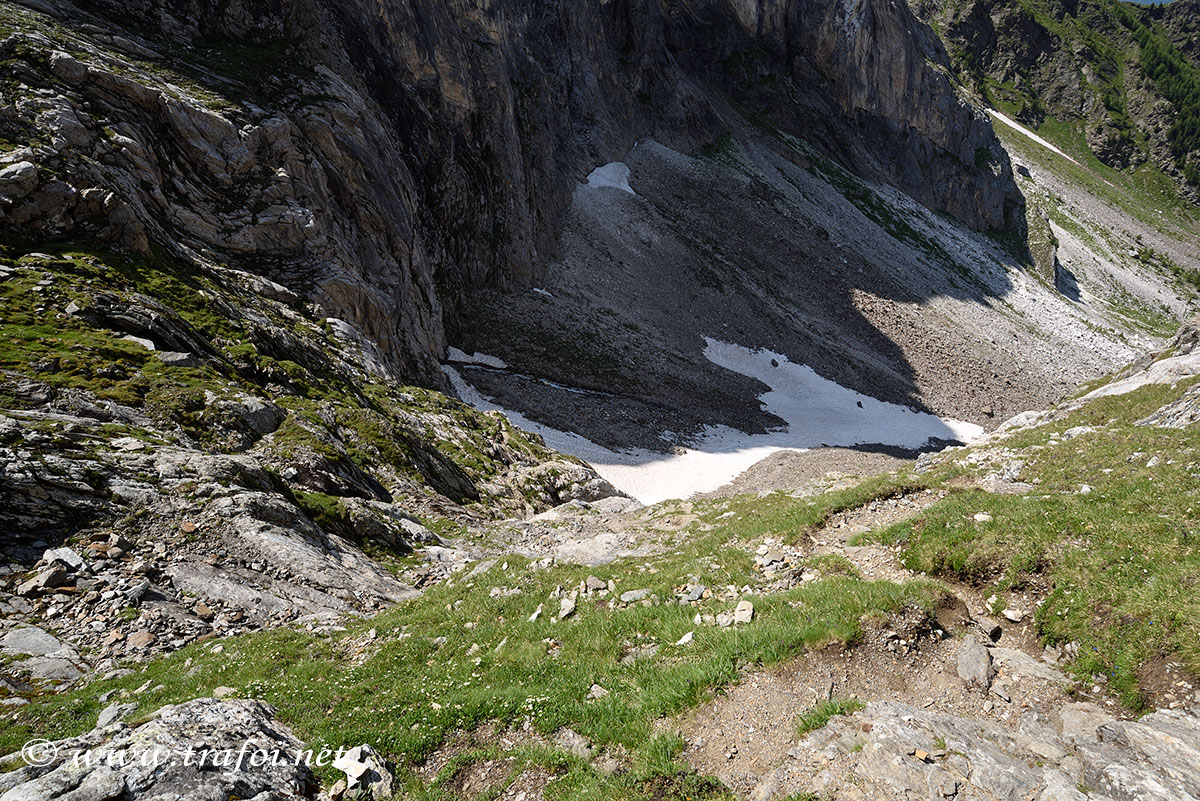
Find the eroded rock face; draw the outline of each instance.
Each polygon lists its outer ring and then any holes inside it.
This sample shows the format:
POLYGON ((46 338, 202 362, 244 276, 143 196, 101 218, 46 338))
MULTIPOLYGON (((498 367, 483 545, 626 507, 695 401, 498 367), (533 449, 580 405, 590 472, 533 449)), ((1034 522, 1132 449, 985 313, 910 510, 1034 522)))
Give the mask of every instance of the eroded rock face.
POLYGON ((833 156, 983 230, 1013 221, 1021 199, 989 124, 946 78, 944 53, 935 36, 900 3, 807 0, 716 1, 663 7, 647 0, 571 6, 503 2, 486 7, 440 0, 332 3, 321 0, 113 3, 91 0, 82 12, 56 3, 54 20, 7 5, 5 14, 15 31, 0 47, 25 89, 0 117, 0 130, 12 141, 33 143, 4 156, 2 226, 32 237, 90 236, 147 253, 153 243, 190 257, 203 253, 249 263, 287 287, 306 290, 331 318, 342 319, 381 349, 380 372, 439 383, 437 366, 461 291, 480 285, 532 286, 554 244, 575 183, 596 166, 617 159, 643 136, 686 150, 720 137, 731 101, 769 109, 781 128, 814 136, 833 156), (771 94, 729 65, 751 63, 756 75, 789 81, 796 92, 771 94), (121 26, 132 16, 149 25, 136 32, 121 26))

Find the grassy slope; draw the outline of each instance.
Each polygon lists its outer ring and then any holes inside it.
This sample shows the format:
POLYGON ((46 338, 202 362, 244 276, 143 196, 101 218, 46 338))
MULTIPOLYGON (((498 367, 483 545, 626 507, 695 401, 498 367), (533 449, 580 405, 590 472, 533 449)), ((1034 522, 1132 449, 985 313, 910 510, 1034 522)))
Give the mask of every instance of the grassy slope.
MULTIPOLYGON (((1031 588, 1046 595, 1035 617, 1038 630, 1048 643, 1079 642, 1081 655, 1072 668, 1081 681, 1105 676, 1123 703, 1135 710, 1145 708, 1139 673, 1151 662, 1168 657, 1180 660, 1193 675, 1200 674, 1200 539, 1193 531, 1200 520, 1200 431, 1137 426, 1133 423, 1184 392, 1187 382, 1178 386, 1151 386, 1125 396, 1097 400, 1062 421, 1018 435, 1002 444, 1025 462, 1020 479, 1037 485, 1029 495, 996 495, 977 490, 960 490, 912 520, 875 535, 879 541, 904 544, 903 561, 909 567, 995 589, 1003 606, 1005 592, 1031 588), (1079 425, 1096 429, 1068 439, 1060 434, 1079 425), (992 515, 992 522, 976 523, 972 517, 981 511, 992 515)), ((962 459, 955 459, 945 478, 963 470, 962 459)))
MULTIPOLYGON (((129 691, 147 682, 155 689, 134 697, 143 713, 226 686, 275 704, 302 739, 319 744, 371 742, 408 767, 419 761, 453 732, 491 720, 517 725, 526 720, 543 733, 570 725, 602 747, 629 754, 634 770, 609 778, 582 760, 535 747, 520 757, 559 773, 554 798, 721 797, 721 790, 699 778, 678 772, 678 742, 655 734, 654 722, 698 703, 749 669, 778 662, 829 640, 853 642, 865 619, 910 606, 929 608, 944 591, 931 581, 898 585, 835 575, 787 592, 757 598, 754 622, 730 631, 692 625, 693 614, 731 609, 733 600, 708 600, 698 609, 668 604, 610 609, 605 602, 581 600, 574 617, 556 623, 554 588, 576 586, 590 573, 615 582, 619 591, 644 588, 667 600, 694 575, 712 587, 757 584, 748 547, 765 536, 796 538, 834 512, 910 487, 937 486, 949 495, 910 521, 867 536, 902 545, 908 566, 999 594, 1033 589, 1047 598, 1036 614, 1036 627, 1048 643, 1079 642, 1079 658, 1071 668, 1083 682, 1103 676, 1129 707, 1140 709, 1139 669, 1169 654, 1200 675, 1200 536, 1196 535, 1200 432, 1135 426, 1133 422, 1184 392, 1182 385, 1152 387, 1090 404, 1062 421, 1018 434, 1000 444, 1026 463, 1020 479, 1037 484, 1029 495, 993 495, 972 487, 984 468, 967 458, 980 449, 952 451, 928 474, 901 472, 811 500, 777 495, 698 504, 699 522, 673 536, 665 553, 592 570, 563 566, 540 570, 519 557, 471 579, 461 577, 341 634, 321 635, 284 631, 228 639, 218 655, 210 643, 189 648, 130 675, 38 701, 20 712, 0 735, 0 752, 12 750, 31 735, 57 736, 86 730, 101 707, 96 696, 107 690, 129 691), (662 646, 657 654, 623 665, 625 650, 649 643, 662 646), (606 699, 586 701, 592 682, 611 691, 606 699), (521 587, 520 595, 490 597, 492 587, 521 587), (1084 424, 1096 430, 1064 439, 1062 432, 1084 424), (695 642, 683 648, 672 644, 695 629, 695 642), (536 623, 527 619, 541 603, 546 610, 536 623), (979 511, 990 512, 992 522, 973 522, 979 511)), ((409 775, 408 788, 419 798, 447 798, 437 782, 426 788, 409 775)))
POLYGON ((277 404, 289 414, 271 440, 277 453, 311 452, 333 464, 422 485, 428 482, 430 455, 435 449, 449 465, 480 487, 510 467, 494 454, 494 442, 504 441, 514 457, 534 463, 560 457, 515 430, 505 419, 477 412, 440 393, 413 386, 387 385, 340 362, 342 345, 305 305, 267 302, 167 256, 141 260, 78 243, 0 244, 0 266, 18 269, 0 281, 0 409, 20 408, 14 389, 22 378, 132 407, 153 421, 149 430, 130 427, 120 433, 157 441, 181 442, 210 452, 242 451, 246 446, 226 435, 236 421, 224 418, 215 399, 254 396, 277 404), (199 366, 167 366, 155 354, 112 330, 66 313, 71 302, 85 309, 101 291, 123 298, 141 295, 152 299, 212 350, 199 366))
MULTIPOLYGON (((1040 171, 1056 174, 1065 181, 1080 188, 1081 193, 1168 237, 1181 241, 1193 240, 1200 221, 1200 210, 1180 198, 1173 186, 1159 170, 1145 165, 1134 171, 1117 171, 1102 164, 1085 149, 1060 148, 1078 159, 1080 163, 1072 163, 999 122, 996 131, 1006 149, 1016 161, 1040 171)), ((1139 266, 1163 278, 1178 296, 1194 301, 1200 288, 1200 275, 1192 265, 1181 264, 1166 254, 1123 235, 1122 231, 1108 229, 1089 218, 1076 216, 1067 202, 1046 190, 1025 193, 1031 211, 1042 213, 1056 225, 1078 238, 1094 254, 1133 266, 1139 266), (1128 255, 1131 245, 1138 247, 1136 255, 1128 255)), ((1176 331, 1182 320, 1164 306, 1149 304, 1113 285, 1096 291, 1112 312, 1126 325, 1156 337, 1168 337, 1176 331)))
MULTIPOLYGON (((658 557, 624 561, 592 571, 576 567, 538 568, 516 557, 472 579, 458 578, 346 632, 327 636, 288 630, 229 639, 217 655, 212 642, 191 647, 147 666, 142 672, 39 701, 24 710, 0 734, 0 753, 12 751, 31 735, 64 735, 89 729, 101 706, 96 697, 108 690, 130 691, 148 681, 154 689, 136 697, 142 714, 228 686, 276 705, 301 738, 319 744, 371 742, 404 765, 412 765, 437 747, 450 732, 492 720, 516 724, 526 720, 545 734, 568 724, 601 746, 631 755, 634 771, 607 778, 583 761, 533 749, 526 756, 563 772, 555 798, 660 797, 664 780, 673 786, 669 797, 723 796, 723 791, 694 776, 678 777, 678 741, 655 735, 654 721, 692 706, 747 670, 793 657, 807 647, 855 639, 866 616, 882 617, 906 607, 930 608, 945 592, 931 581, 896 584, 837 576, 781 594, 755 598, 756 621, 730 631, 693 625, 693 615, 731 610, 734 601, 711 599, 697 607, 668 604, 609 609, 605 603, 580 600, 578 611, 564 622, 553 620, 559 603, 550 596, 559 585, 570 589, 590 574, 615 581, 619 591, 644 588, 667 600, 694 575, 714 589, 758 583, 749 552, 730 544, 802 532, 832 512, 896 492, 903 480, 891 477, 809 502, 782 496, 706 504, 700 522, 677 539, 672 550, 658 557), (658 654, 622 664, 624 649, 652 643, 662 646, 658 654), (586 700, 592 682, 612 693, 595 703, 586 700), (521 595, 490 597, 490 587, 521 587, 521 595), (689 646, 672 645, 691 630, 696 640, 689 646), (540 604, 546 608, 537 622, 527 620, 540 604)), ((442 798, 436 786, 422 790, 409 778, 414 797, 442 798)))

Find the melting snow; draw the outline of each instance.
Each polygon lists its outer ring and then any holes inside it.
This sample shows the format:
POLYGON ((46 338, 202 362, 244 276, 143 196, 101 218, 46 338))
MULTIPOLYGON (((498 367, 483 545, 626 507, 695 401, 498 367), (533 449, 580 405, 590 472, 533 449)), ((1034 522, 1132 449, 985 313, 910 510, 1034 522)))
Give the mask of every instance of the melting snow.
POLYGON ((579 435, 553 429, 493 404, 449 366, 443 368, 462 399, 477 409, 502 411, 516 426, 542 435, 549 446, 587 461, 614 486, 646 504, 717 489, 769 455, 780 450, 805 450, 826 445, 884 444, 910 448, 922 447, 930 438, 970 441, 984 434, 980 426, 941 418, 864 396, 819 376, 810 366, 790 363, 785 356, 766 350, 753 350, 707 338, 704 355, 715 364, 762 381, 772 389, 759 397, 765 410, 785 421, 786 425, 764 434, 749 434, 724 426, 710 426, 687 448, 671 455, 640 449, 614 452, 579 435))
POLYGON ((508 365, 502 360, 496 357, 476 352, 472 356, 459 349, 451 346, 448 350, 448 360, 457 363, 482 365, 499 369, 505 369, 508 365))
POLYGON ((636 194, 630 185, 631 170, 624 162, 614 162, 594 169, 588 177, 586 187, 593 189, 605 187, 615 188, 636 196, 636 194))
POLYGON ((988 108, 988 113, 998 120, 1051 151, 1074 163, 1078 164, 1077 161, 1049 142, 1021 124, 1001 113, 988 108))

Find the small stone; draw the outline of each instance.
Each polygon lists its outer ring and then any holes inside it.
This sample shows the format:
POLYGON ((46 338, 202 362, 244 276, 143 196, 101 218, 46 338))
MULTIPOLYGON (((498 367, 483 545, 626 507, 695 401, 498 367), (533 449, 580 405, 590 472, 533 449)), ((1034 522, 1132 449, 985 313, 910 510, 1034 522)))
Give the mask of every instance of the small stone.
POLYGON ((150 588, 150 580, 144 579, 126 589, 124 593, 126 598, 131 604, 137 604, 150 588))
POLYGON ((131 633, 126 639, 126 643, 128 647, 136 649, 146 648, 154 644, 157 639, 153 633, 145 630, 131 633))
POLYGON ((979 628, 992 642, 996 642, 1001 638, 1003 631, 999 623, 995 620, 989 617, 979 617, 973 621, 979 628))
POLYGON ((586 587, 588 590, 593 592, 607 589, 607 583, 594 576, 588 576, 586 580, 586 587))
POLYGON ((588 700, 598 700, 610 695, 609 691, 598 684, 593 683, 590 688, 587 697, 588 700))
POLYGON ((974 521, 978 523, 988 523, 993 521, 993 516, 985 512, 981 512, 974 515, 974 521))
POLYGON ((957 671, 958 675, 968 687, 982 690, 986 692, 990 686, 994 671, 990 652, 974 637, 968 636, 963 641, 957 657, 957 671))
POLYGON ((694 639, 694 632, 688 632, 676 642, 676 646, 684 646, 688 645, 692 643, 694 639))
POLYGON ((228 686, 221 686, 214 689, 212 698, 213 697, 220 700, 236 693, 236 689, 228 686))
POLYGON ((733 616, 734 623, 739 624, 749 623, 753 619, 754 613, 754 606, 749 600, 742 600, 737 605, 734 611, 733 616))
POLYGON ((137 704, 133 703, 122 704, 118 703, 114 703, 104 709, 100 713, 97 721, 96 728, 103 728, 126 718, 137 709, 137 704))
POLYGON ((68 571, 60 566, 56 565, 39 574, 34 580, 40 588, 47 589, 61 587, 67 582, 69 575, 68 571))
POLYGON ((1026 614, 1024 611, 1006 608, 1002 611, 1002 615, 1008 620, 1015 623, 1019 623, 1025 618, 1026 614))
POLYGON ((576 610, 576 602, 572 599, 568 597, 563 597, 560 602, 560 609, 558 615, 558 620, 563 620, 573 615, 576 610))
POLYGON ((51 565, 57 563, 73 572, 84 572, 87 566, 85 560, 76 552, 72 549, 67 547, 61 547, 46 550, 43 554, 43 560, 51 565))
POLYGON ((529 622, 536 622, 542 614, 544 608, 544 604, 539 604, 534 612, 533 612, 528 619, 529 622))
POLYGON ((623 592, 620 596, 621 603, 633 603, 640 601, 649 597, 650 593, 649 589, 640 589, 623 592))

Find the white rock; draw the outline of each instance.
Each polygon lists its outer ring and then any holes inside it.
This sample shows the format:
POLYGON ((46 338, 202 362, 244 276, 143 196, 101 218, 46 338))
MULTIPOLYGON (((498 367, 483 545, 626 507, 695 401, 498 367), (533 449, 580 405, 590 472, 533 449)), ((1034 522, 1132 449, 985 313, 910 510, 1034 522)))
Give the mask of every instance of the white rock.
POLYGON ((561 598, 560 609, 558 615, 558 620, 563 620, 572 615, 576 609, 576 602, 572 599, 568 597, 561 598))
POLYGON ((333 763, 333 767, 346 773, 348 792, 358 791, 365 792, 378 801, 389 798, 393 795, 394 777, 381 756, 367 744, 351 749, 333 763))

